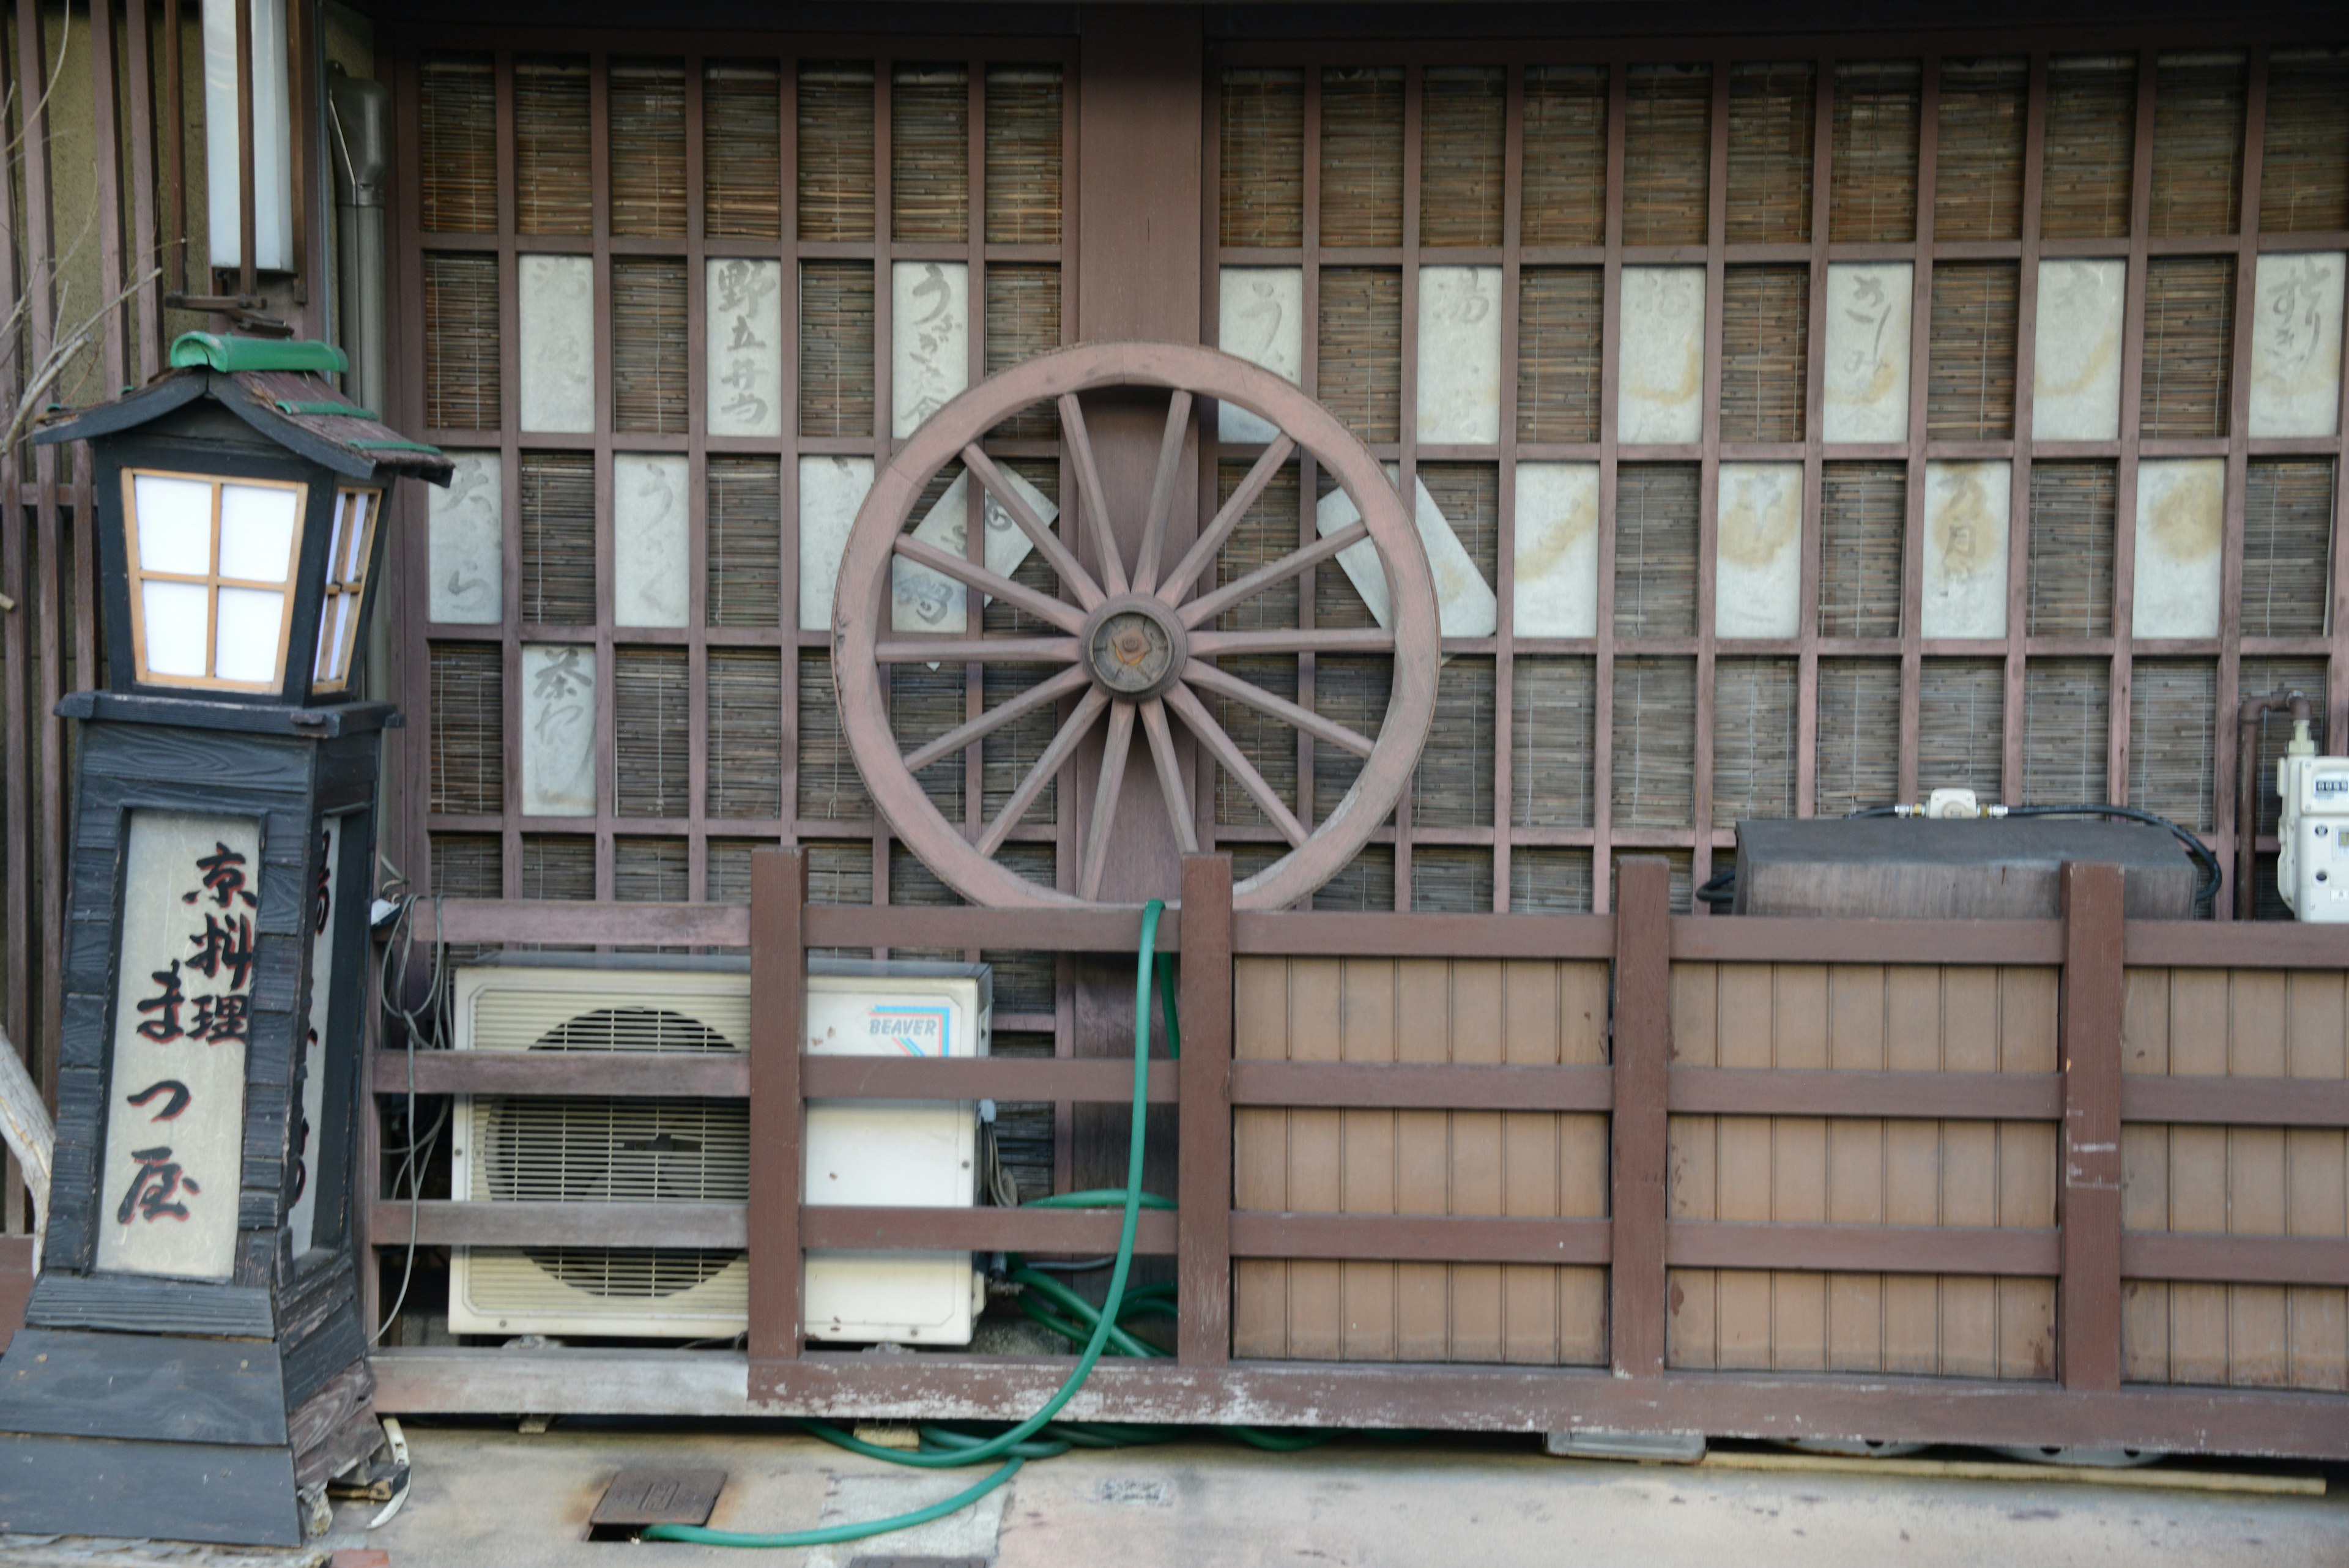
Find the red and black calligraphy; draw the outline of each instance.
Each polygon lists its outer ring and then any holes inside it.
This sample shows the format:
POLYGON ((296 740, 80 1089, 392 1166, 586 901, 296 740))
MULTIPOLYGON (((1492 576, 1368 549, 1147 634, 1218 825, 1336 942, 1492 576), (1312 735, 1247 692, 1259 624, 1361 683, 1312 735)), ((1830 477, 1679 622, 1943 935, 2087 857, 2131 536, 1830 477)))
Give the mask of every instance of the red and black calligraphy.
POLYGON ((219 908, 229 909, 233 900, 240 900, 247 908, 257 908, 256 895, 246 888, 245 855, 230 849, 224 842, 216 842, 216 853, 197 859, 196 865, 203 881, 202 887, 183 895, 182 903, 193 904, 209 894, 219 908))
POLYGON ((203 929, 188 936, 192 954, 150 974, 156 991, 137 1003, 139 1034, 161 1044, 184 1040, 212 1044, 250 1039, 252 982, 258 956, 253 916, 235 906, 256 907, 255 895, 246 887, 243 855, 219 843, 214 853, 194 862, 201 886, 183 894, 182 903, 194 904, 208 898, 224 915, 205 910, 203 929), (184 981, 193 974, 216 983, 217 989, 191 994, 184 981))
POLYGON ((150 1121, 160 1122, 175 1119, 186 1109, 191 1099, 191 1092, 185 1084, 174 1079, 165 1079, 125 1098, 131 1106, 143 1107, 160 1096, 165 1097, 164 1106, 150 1116, 150 1121))
POLYGON ((129 1225, 135 1217, 150 1222, 163 1218, 184 1221, 191 1214, 186 1203, 172 1200, 182 1193, 200 1196, 202 1189, 193 1178, 185 1175, 180 1164, 171 1160, 172 1149, 166 1145, 131 1152, 139 1167, 117 1212, 117 1223, 129 1225))

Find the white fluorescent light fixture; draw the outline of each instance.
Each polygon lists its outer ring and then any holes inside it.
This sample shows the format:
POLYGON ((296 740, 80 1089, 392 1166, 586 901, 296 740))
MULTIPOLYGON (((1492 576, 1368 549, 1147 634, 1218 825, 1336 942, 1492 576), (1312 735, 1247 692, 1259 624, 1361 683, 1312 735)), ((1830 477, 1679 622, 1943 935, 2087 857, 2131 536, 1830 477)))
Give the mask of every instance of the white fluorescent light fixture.
POLYGON ((286 0, 208 0, 203 8, 206 142, 210 264, 216 268, 242 267, 236 42, 238 5, 250 6, 255 177, 255 270, 289 272, 293 265, 291 134, 286 0))

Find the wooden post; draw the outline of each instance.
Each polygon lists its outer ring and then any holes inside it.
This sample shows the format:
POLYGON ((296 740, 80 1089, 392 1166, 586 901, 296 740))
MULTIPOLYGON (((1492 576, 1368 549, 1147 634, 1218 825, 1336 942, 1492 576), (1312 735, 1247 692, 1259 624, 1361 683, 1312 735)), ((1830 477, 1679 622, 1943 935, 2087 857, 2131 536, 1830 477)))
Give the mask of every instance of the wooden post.
POLYGON ((1665 1252, 1667 1150, 1666 1085, 1670 1047, 1669 866, 1661 857, 1628 857, 1619 861, 1616 911, 1612 1064, 1613 1081, 1609 1337, 1616 1376, 1661 1376, 1665 1366, 1667 1314, 1665 1252))
MULTIPOLYGON (((753 852, 750 935, 751 1004, 749 1074, 749 1119, 751 1179, 748 1201, 749 1282, 748 1353, 751 1364, 796 1359, 802 1347, 801 1303, 803 1264, 799 1239, 803 1113, 801 1086, 802 1035, 804 1025, 805 959, 802 935, 807 884, 805 851, 795 846, 762 847, 753 852)), ((760 1395, 759 1378, 754 1369, 751 1392, 760 1395)))
POLYGON ((2121 1122, 2124 971, 2123 877, 2117 866, 2066 863, 2062 870, 2064 951, 2061 1010, 2064 1114, 2058 1217, 2062 1241, 2058 1311, 2059 1371, 2066 1389, 2115 1390, 2120 1384, 2121 1122))
POLYGON ((1185 1033, 1179 1074, 1178 1281, 1178 1355, 1183 1365, 1220 1366, 1228 1360, 1231 1284, 1229 1222, 1232 1201, 1232 1115, 1229 1096, 1233 1033, 1232 875, 1228 855, 1194 855, 1183 861, 1183 905, 1180 1006, 1185 1033))

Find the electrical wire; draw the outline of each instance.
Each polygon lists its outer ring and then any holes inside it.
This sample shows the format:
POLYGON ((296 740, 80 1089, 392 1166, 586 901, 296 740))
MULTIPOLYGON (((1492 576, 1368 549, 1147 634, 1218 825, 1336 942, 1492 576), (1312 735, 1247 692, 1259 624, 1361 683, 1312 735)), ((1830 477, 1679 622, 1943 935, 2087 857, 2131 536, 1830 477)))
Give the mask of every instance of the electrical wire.
MULTIPOLYGON (((432 894, 433 934, 429 949, 430 971, 422 1004, 412 1009, 404 1002, 413 971, 415 937, 413 913, 419 896, 403 890, 392 898, 397 909, 379 967, 379 992, 386 1012, 398 1021, 402 1028, 407 1078, 402 1158, 390 1189, 397 1199, 402 1180, 407 1183, 409 1223, 400 1285, 388 1308, 380 1314, 368 1342, 374 1345, 398 1318, 412 1282, 423 1181, 430 1156, 448 1120, 449 1107, 443 1103, 429 1130, 418 1131, 415 1056, 419 1033, 428 1037, 435 1049, 442 1046, 442 1002, 447 981, 446 947, 440 896, 432 894), (394 954, 398 954, 398 980, 394 981, 394 954)), ((406 888, 406 879, 386 860, 386 869, 392 873, 384 888, 406 888)))

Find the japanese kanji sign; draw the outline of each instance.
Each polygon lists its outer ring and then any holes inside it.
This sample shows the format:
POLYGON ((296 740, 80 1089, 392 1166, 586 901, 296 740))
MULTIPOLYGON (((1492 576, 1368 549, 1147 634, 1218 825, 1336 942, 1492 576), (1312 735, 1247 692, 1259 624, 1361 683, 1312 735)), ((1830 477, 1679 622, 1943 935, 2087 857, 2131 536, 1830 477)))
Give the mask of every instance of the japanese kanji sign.
POLYGON ((259 825, 251 818, 140 810, 132 814, 127 858, 97 1259, 100 1270, 225 1280, 233 1264, 243 1144, 246 1051, 251 1036, 260 874, 259 825))
POLYGON ((334 931, 332 919, 344 818, 328 817, 320 831, 318 849, 322 862, 316 876, 307 922, 312 942, 311 989, 301 1055, 303 1066, 299 1117, 291 1134, 290 1150, 295 1165, 291 1224, 294 1254, 298 1257, 310 1250, 315 1231, 317 1168, 324 1130, 326 1045, 333 986, 334 931))

